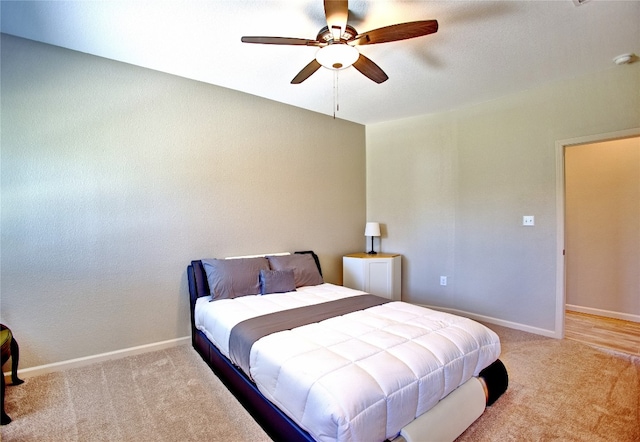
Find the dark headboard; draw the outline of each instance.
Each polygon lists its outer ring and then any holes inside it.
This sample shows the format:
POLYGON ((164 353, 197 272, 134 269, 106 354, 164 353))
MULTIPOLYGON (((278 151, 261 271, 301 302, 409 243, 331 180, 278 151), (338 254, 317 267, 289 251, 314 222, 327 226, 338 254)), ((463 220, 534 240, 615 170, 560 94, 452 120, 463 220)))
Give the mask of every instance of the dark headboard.
POLYGON ((194 300, 200 297, 209 295, 210 291, 204 267, 201 260, 193 260, 188 268, 188 277, 190 296, 193 302, 194 300))

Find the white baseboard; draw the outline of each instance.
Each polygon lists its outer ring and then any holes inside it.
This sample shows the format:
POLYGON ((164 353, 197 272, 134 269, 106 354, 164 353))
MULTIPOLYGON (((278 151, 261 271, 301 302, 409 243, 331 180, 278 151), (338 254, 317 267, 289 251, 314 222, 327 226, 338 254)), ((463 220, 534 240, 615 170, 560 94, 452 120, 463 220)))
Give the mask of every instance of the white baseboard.
POLYGON ((561 339, 562 337, 558 331, 545 329, 495 318, 455 309, 437 306, 423 305, 422 306, 435 310, 443 311, 449 313, 465 317, 479 321, 498 325, 547 337, 561 339))
POLYGON ((637 315, 606 310, 593 308, 574 305, 567 304, 566 307, 567 310, 582 313, 611 318, 618 319, 640 323, 640 315, 637 315))
MULTIPOLYGON (((100 354, 84 357, 33 367, 18 370, 19 377, 26 378, 69 369, 81 367, 104 361, 118 359, 139 354, 166 349, 176 346, 185 344, 191 341, 191 336, 143 345, 100 354)), ((5 372, 5 377, 10 376, 10 372, 5 372)))

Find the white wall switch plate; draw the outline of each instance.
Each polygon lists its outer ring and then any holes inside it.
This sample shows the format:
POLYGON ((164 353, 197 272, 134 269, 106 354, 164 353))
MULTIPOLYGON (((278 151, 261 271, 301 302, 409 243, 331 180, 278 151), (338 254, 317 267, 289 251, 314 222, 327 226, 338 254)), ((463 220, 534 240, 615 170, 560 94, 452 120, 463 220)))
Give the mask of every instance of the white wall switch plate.
POLYGON ((522 225, 525 226, 534 226, 535 224, 535 217, 533 216, 523 216, 523 221, 522 225))

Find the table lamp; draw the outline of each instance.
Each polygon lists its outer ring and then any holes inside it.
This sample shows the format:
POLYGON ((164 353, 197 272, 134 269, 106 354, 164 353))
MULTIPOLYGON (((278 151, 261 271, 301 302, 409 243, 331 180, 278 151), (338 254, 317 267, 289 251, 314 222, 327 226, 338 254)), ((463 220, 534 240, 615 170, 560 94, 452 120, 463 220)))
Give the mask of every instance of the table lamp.
POLYGON ((365 232, 365 236, 370 236, 371 238, 371 250, 367 253, 370 254, 376 254, 378 253, 374 251, 373 243, 374 241, 374 237, 379 237, 381 236, 380 231, 380 226, 378 222, 368 222, 366 223, 365 232))

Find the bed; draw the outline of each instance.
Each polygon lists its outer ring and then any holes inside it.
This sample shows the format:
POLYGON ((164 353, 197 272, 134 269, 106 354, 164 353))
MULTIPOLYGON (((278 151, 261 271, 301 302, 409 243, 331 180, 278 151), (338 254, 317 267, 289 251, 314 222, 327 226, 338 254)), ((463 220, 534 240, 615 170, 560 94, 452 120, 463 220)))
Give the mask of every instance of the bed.
POLYGON ((190 297, 192 342, 195 349, 271 438, 277 441, 398 441, 453 440, 478 418, 507 388, 508 376, 500 357, 500 343, 496 334, 475 321, 402 302, 394 301, 324 282, 318 256, 311 251, 224 259, 193 260, 187 269, 190 297))

